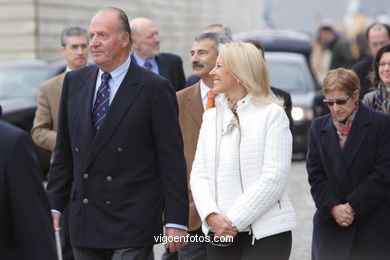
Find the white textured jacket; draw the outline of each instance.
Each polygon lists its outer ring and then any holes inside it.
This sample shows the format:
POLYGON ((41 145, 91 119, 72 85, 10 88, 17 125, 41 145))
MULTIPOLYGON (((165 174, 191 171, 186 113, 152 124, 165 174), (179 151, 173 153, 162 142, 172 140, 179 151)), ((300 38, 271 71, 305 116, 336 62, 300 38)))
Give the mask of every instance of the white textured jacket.
POLYGON ((234 122, 232 111, 228 107, 226 98, 222 98, 216 105, 218 107, 206 111, 203 116, 203 123, 201 127, 196 154, 192 169, 190 182, 194 200, 203 223, 203 233, 208 234, 209 227, 205 221, 206 217, 212 213, 219 213, 228 217, 240 232, 252 230, 254 237, 258 239, 294 229, 296 225, 294 210, 286 194, 286 189, 291 165, 292 145, 292 137, 289 128, 289 121, 283 109, 278 104, 271 104, 255 106, 252 102, 252 97, 249 93, 245 98, 238 102, 237 112, 239 119, 239 125, 234 122))

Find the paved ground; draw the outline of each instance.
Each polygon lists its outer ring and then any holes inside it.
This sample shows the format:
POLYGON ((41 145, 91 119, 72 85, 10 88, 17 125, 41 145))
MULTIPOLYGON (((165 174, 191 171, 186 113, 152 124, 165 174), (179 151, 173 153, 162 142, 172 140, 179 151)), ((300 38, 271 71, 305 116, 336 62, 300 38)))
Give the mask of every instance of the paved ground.
POLYGON ((305 166, 305 162, 293 162, 288 189, 288 194, 296 211, 297 217, 297 229, 293 231, 293 240, 292 251, 290 259, 293 260, 310 260, 312 227, 312 219, 315 209, 314 204, 310 192, 310 188, 307 179, 307 174, 305 166))
MULTIPOLYGON (((291 171, 290 180, 288 188, 288 193, 292 203, 295 208, 297 216, 297 229, 293 231, 293 240, 292 251, 290 259, 293 260, 310 260, 310 255, 312 224, 312 217, 314 213, 314 204, 311 197, 309 187, 307 180, 307 175, 305 167, 305 162, 293 162, 291 171)), ((155 259, 160 260, 163 252, 163 245, 155 245, 155 259)))

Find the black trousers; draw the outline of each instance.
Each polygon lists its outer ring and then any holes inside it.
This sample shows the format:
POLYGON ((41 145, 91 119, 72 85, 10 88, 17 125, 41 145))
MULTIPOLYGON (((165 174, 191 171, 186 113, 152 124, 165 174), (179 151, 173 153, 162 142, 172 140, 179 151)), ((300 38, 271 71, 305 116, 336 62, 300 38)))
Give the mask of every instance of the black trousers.
POLYGON ((288 260, 291 252, 292 236, 291 231, 288 231, 260 239, 255 241, 254 245, 252 245, 252 236, 247 232, 241 232, 234 238, 234 242, 230 245, 226 247, 220 247, 209 244, 207 246, 207 254, 209 260, 221 260, 219 259, 229 260, 288 260))
POLYGON ((154 260, 153 251, 153 246, 148 247, 136 248, 114 249, 102 249, 80 248, 76 248, 78 247, 73 248, 76 260, 154 260))
POLYGON ((205 237, 200 227, 198 230, 188 232, 189 236, 189 240, 185 246, 181 249, 178 252, 178 260, 207 260, 207 244, 205 241, 204 243, 205 237))
POLYGON ((69 224, 70 226, 69 219, 69 212, 70 202, 68 202, 62 214, 61 221, 61 228, 60 235, 62 252, 63 260, 74 260, 73 249, 71 245, 70 238, 70 230, 69 224))

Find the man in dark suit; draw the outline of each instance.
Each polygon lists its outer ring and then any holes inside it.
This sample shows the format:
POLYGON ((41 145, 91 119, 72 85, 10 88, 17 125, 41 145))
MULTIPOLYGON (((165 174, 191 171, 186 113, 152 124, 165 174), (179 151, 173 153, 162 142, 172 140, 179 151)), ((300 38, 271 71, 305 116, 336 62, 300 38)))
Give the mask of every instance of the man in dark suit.
POLYGON ((185 77, 181 58, 176 55, 168 53, 160 53, 160 42, 159 31, 153 22, 149 19, 139 17, 141 18, 136 18, 130 21, 130 25, 132 34, 132 44, 133 52, 131 56, 132 60, 136 61, 138 65, 142 66, 170 80, 176 91, 183 89, 185 84, 185 77))
POLYGON ((131 34, 127 16, 122 10, 115 8, 103 8, 92 19, 89 28, 91 54, 95 64, 66 74, 63 86, 59 114, 59 122, 56 146, 47 189, 52 212, 55 229, 59 229, 60 214, 70 195, 70 222, 71 240, 76 259, 153 259, 153 245, 163 232, 163 221, 168 242, 166 246, 171 251, 179 250, 184 244, 184 239, 172 239, 177 236, 185 236, 188 223, 188 198, 186 176, 186 171, 181 132, 179 127, 177 102, 174 90, 168 80, 140 67, 130 58, 131 34))
POLYGON ((39 166, 32 147, 32 143, 27 134, 21 130, 1 120, 0 121, 0 259, 25 260, 45 259, 49 260, 53 260, 57 259, 55 246, 54 231, 52 225, 49 206, 42 182, 39 166))
POLYGON ((361 84, 360 99, 362 99, 366 93, 370 92, 371 85, 370 74, 372 70, 374 57, 379 49, 386 44, 390 42, 390 26, 386 24, 378 23, 374 23, 367 28, 366 34, 367 42, 371 51, 371 55, 366 57, 361 60, 357 62, 352 66, 352 70, 356 73, 359 78, 361 84))

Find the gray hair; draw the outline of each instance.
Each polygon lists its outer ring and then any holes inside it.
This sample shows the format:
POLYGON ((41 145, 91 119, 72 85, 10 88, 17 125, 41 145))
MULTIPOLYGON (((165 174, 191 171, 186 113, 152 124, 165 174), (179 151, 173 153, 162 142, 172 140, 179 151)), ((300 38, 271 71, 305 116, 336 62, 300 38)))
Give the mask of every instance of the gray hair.
POLYGON ((214 27, 218 27, 222 29, 222 34, 224 35, 232 41, 233 39, 232 35, 232 31, 231 31, 230 27, 226 26, 222 24, 214 23, 216 24, 211 24, 204 28, 204 30, 206 30, 210 29, 214 27))
POLYGON ((106 7, 101 9, 97 12, 97 14, 102 12, 109 11, 115 12, 118 16, 119 28, 119 33, 123 36, 124 33, 128 33, 131 40, 131 31, 127 14, 121 9, 114 7, 106 7))
POLYGON ((223 44, 226 43, 231 42, 231 40, 223 34, 211 32, 205 32, 207 33, 202 33, 194 38, 196 42, 208 39, 212 40, 214 43, 214 47, 218 55, 219 51, 219 44, 223 44))
POLYGON ((89 42, 89 38, 87 30, 83 28, 79 27, 68 27, 63 30, 60 37, 60 43, 62 47, 65 47, 67 45, 68 39, 69 37, 74 36, 85 36, 87 40, 87 42, 89 42))

